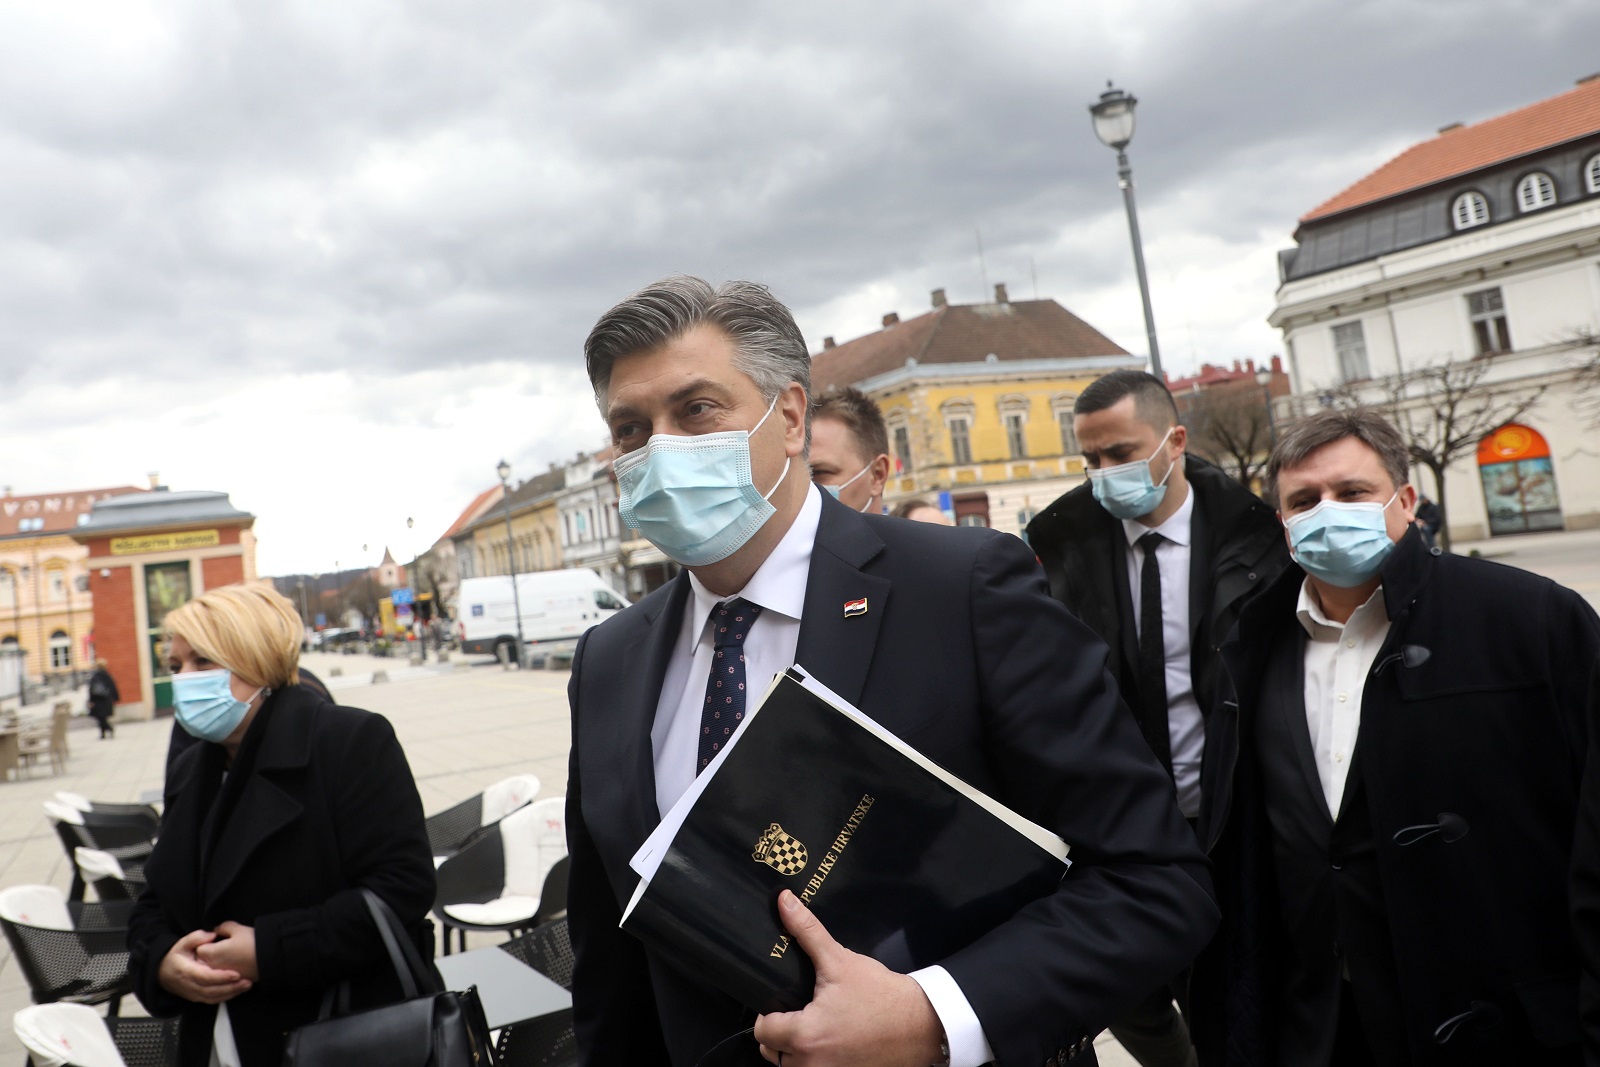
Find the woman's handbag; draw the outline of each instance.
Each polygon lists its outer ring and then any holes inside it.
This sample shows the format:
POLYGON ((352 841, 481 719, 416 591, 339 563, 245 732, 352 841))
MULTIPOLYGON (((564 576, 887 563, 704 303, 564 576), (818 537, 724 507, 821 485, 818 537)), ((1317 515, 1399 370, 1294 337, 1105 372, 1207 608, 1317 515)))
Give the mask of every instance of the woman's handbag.
POLYGON ((400 982, 405 999, 395 1004, 348 1014, 348 981, 327 992, 319 1019, 289 1033, 282 1067, 357 1067, 363 1065, 391 1067, 492 1067, 494 1061, 488 1028, 475 987, 462 992, 443 991, 433 968, 426 966, 389 906, 370 890, 362 891, 400 982), (336 992, 341 1010, 334 1011, 336 992))

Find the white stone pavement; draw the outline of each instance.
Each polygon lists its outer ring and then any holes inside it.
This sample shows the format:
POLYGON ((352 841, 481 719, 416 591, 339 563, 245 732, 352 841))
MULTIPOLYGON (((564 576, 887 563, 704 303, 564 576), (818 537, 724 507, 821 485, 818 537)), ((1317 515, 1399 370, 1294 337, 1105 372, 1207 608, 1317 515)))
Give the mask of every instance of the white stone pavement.
MULTIPOLYGON (((569 731, 565 671, 506 671, 489 661, 458 662, 443 670, 432 660, 420 669, 400 660, 312 653, 303 662, 334 689, 340 702, 380 712, 392 722, 405 749, 427 812, 440 811, 507 775, 532 772, 541 778, 543 798, 565 793, 569 731), (384 671, 390 680, 373 685, 373 672, 384 671)), ((39 804, 58 790, 72 790, 103 801, 128 801, 161 784, 171 720, 119 724, 115 739, 98 741, 92 721, 75 719, 67 771, 57 776, 40 769, 18 781, 0 782, 0 886, 41 883, 67 888, 72 873, 39 804)), ((1506 538, 1456 547, 1547 575, 1577 590, 1600 607, 1600 534, 1600 530, 1506 538)), ((0 1064, 22 1064, 24 1056, 8 1025, 12 1013, 29 1002, 26 985, 6 946, 0 946, 0 1064)), ((1134 1062, 1104 1033, 1095 1044, 1105 1067, 1130 1067, 1134 1062)), ((123 1012, 140 1013, 136 999, 124 999, 123 1012)), ((498 938, 474 935, 472 945, 493 944, 498 938)), ((39 715, 48 711, 48 703, 27 709, 39 715)), ((82 708, 81 690, 73 704, 82 708)))

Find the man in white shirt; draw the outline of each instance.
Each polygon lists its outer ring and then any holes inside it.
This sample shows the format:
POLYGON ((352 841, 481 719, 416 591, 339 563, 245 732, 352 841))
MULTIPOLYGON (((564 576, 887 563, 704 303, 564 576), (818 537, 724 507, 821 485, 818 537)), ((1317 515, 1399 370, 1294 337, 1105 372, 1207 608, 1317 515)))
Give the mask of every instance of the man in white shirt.
POLYGON ((806 463, 809 355, 788 311, 761 285, 674 277, 641 290, 601 317, 584 348, 590 376, 616 448, 620 517, 688 569, 677 580, 585 635, 572 665, 573 746, 568 788, 575 1025, 583 1064, 753 1062, 794 1066, 1071 1063, 1088 1048, 1093 1032, 1192 956, 1215 925, 1203 862, 1156 764, 1115 696, 1103 645, 1048 597, 1035 560, 1018 539, 989 530, 948 530, 854 512, 812 486, 806 463), (939 963, 904 976, 837 944, 789 892, 779 896, 778 915, 819 973, 813 1001, 802 1011, 754 1018, 734 1001, 617 929, 621 907, 638 882, 627 861, 743 718, 744 696, 794 661, 950 771, 1058 833, 1072 845, 1075 864, 1057 890, 939 963))
MULTIPOLYGON (((1201 770, 1206 744, 1206 721, 1220 697, 1218 649, 1236 619, 1242 601, 1277 575, 1288 561, 1279 525, 1268 507, 1244 487, 1201 458, 1186 455, 1187 431, 1162 380, 1142 371, 1123 370, 1096 379, 1074 402, 1073 426, 1090 480, 1049 505, 1028 527, 1028 539, 1046 569, 1053 595, 1111 645, 1118 683, 1150 747, 1170 773, 1180 810, 1193 824, 1201 808, 1201 770)), ((1145 1067, 1190 1067, 1196 1060, 1185 1025, 1172 1001, 1185 995, 1181 980, 1157 988, 1132 1012, 1110 1025, 1113 1035, 1145 1067)))
MULTIPOLYGON (((1586 710, 1600 682, 1600 620, 1580 596, 1546 579, 1486 561, 1439 554, 1413 525, 1416 491, 1408 482, 1408 450, 1398 432, 1375 411, 1318 412, 1284 433, 1268 465, 1295 565, 1246 607, 1222 655, 1238 694, 1217 719, 1218 759, 1208 764, 1202 830, 1216 864, 1224 930, 1195 968, 1193 1028, 1203 1063, 1296 1067, 1503 1063, 1578 1064, 1582 1059, 1578 991, 1600 975, 1596 944, 1573 936, 1581 895, 1568 887, 1576 872, 1597 873, 1593 841, 1573 835, 1581 782, 1592 775, 1586 710)), ((1600 1062, 1600 1037, 1590 1027, 1587 1062, 1600 1062)))

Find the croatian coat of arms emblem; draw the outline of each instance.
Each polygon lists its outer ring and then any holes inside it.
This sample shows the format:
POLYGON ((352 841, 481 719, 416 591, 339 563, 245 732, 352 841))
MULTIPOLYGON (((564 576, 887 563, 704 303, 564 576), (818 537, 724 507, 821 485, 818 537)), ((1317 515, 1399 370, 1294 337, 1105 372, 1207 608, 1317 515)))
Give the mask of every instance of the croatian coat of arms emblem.
POLYGON ((805 869, 808 859, 808 854, 804 844, 784 831, 780 824, 773 822, 762 834, 756 844, 752 859, 766 864, 785 876, 797 875, 805 869))

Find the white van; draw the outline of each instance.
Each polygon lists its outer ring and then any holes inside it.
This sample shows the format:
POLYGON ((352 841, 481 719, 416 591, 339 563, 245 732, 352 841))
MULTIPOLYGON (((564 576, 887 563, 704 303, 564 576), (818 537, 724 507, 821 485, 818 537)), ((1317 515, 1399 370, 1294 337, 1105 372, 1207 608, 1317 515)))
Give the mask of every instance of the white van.
MULTIPOLYGON (((566 569, 517 575, 524 641, 536 660, 555 650, 570 649, 586 630, 630 605, 591 569, 566 569)), ((469 654, 501 655, 502 646, 508 659, 515 660, 517 621, 510 575, 464 578, 458 587, 457 610, 462 649, 469 654)))

